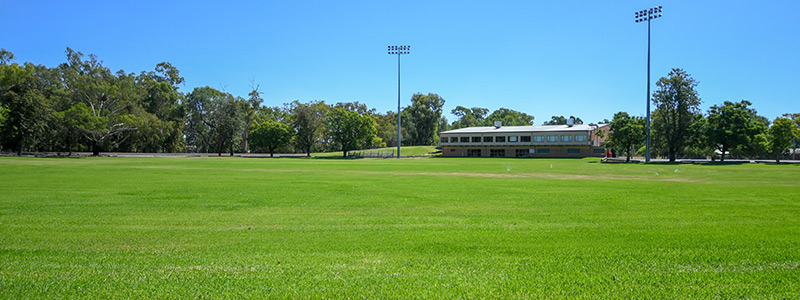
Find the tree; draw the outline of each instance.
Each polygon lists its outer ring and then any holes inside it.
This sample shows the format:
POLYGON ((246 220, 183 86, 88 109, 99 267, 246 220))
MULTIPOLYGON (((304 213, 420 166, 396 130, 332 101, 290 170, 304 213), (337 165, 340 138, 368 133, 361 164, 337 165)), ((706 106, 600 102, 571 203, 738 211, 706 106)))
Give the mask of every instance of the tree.
POLYGON ((244 127, 243 106, 244 98, 234 98, 231 94, 225 93, 209 87, 201 87, 193 90, 187 97, 187 127, 186 136, 189 143, 200 147, 201 152, 208 152, 212 149, 220 155, 228 149, 233 156, 233 148, 244 127))
POLYGON ((133 126, 136 117, 130 113, 130 108, 136 101, 135 83, 132 76, 121 71, 115 76, 93 55, 89 55, 88 60, 83 60, 83 54, 67 47, 67 63, 61 65, 63 80, 72 97, 74 103, 82 102, 89 110, 81 110, 92 115, 83 117, 91 118, 91 124, 84 124, 78 128, 92 145, 93 155, 98 155, 104 146, 104 143, 109 141, 114 142, 126 138, 129 133, 137 128, 133 126))
POLYGON ((376 124, 376 133, 378 137, 380 137, 383 142, 385 142, 388 147, 396 147, 398 135, 397 134, 397 116, 396 112, 388 111, 384 114, 373 114, 371 115, 374 120, 376 124))
POLYGON ((662 77, 656 84, 658 88, 652 95, 652 100, 656 108, 653 115, 653 129, 658 141, 667 153, 670 162, 674 162, 677 156, 683 149, 689 134, 688 129, 694 119, 694 115, 698 113, 701 101, 695 90, 697 83, 691 76, 681 69, 674 68, 667 77, 662 77))
POLYGON ((491 113, 486 119, 487 125, 491 125, 496 121, 501 121, 504 126, 526 126, 533 125, 534 116, 525 113, 510 109, 506 108, 500 108, 491 113))
POLYGON ((0 110, 3 114, 0 126, 0 143, 2 147, 15 150, 19 156, 25 147, 32 144, 35 135, 44 131, 47 107, 46 99, 37 88, 32 64, 28 64, 24 67, 15 64, 9 65, 0 65, 0 110))
POLYGON ((348 110, 340 107, 331 109, 327 114, 327 122, 328 134, 331 138, 334 144, 339 146, 343 153, 343 157, 346 157, 349 150, 358 149, 362 147, 369 146, 373 142, 375 135, 375 123, 373 119, 367 115, 362 115, 355 111, 348 110))
POLYGON ((270 154, 270 158, 274 156, 274 151, 288 144, 292 136, 291 127, 283 123, 278 122, 276 121, 269 120, 257 123, 256 124, 249 134, 251 141, 254 146, 263 148, 268 150, 270 154))
POLYGON ((614 148, 623 149, 626 154, 626 162, 630 162, 631 157, 633 152, 636 151, 636 147, 644 142, 646 136, 645 125, 645 119, 641 117, 631 117, 625 112, 619 112, 614 115, 613 121, 611 121, 609 130, 612 132, 607 141, 610 146, 614 148))
POLYGON ((249 98, 244 104, 243 108, 244 122, 244 129, 242 134, 241 149, 242 152, 247 153, 249 149, 248 148, 249 132, 251 131, 253 122, 256 120, 257 114, 263 100, 260 95, 259 87, 253 83, 251 83, 252 91, 248 94, 249 98))
POLYGON ((179 86, 184 80, 177 68, 166 62, 162 62, 155 66, 155 71, 141 72, 135 79, 139 102, 131 107, 130 111, 137 117, 136 123, 132 126, 137 128, 124 143, 120 145, 120 150, 135 152, 178 152, 183 150, 185 146, 184 134, 185 116, 183 105, 185 98, 183 94, 178 91, 179 86))
MULTIPOLYGON (((782 115, 782 117, 787 118, 793 121, 797 127, 798 128, 800 128, 800 113, 786 113, 782 115)), ((800 148, 800 138, 795 138, 792 144, 793 149, 794 148, 800 148)))
POLYGON ((569 118, 571 118, 574 120, 574 124, 583 124, 583 121, 578 117, 571 116, 568 118, 563 117, 565 116, 552 116, 550 121, 547 121, 542 124, 545 125, 566 125, 569 118))
POLYGON ((14 58, 14 54, 4 48, 0 48, 0 65, 5 65, 10 63, 14 58))
POLYGON ((408 112, 407 129, 409 133, 412 145, 431 145, 435 138, 439 122, 442 116, 442 110, 445 100, 435 93, 431 93, 424 95, 420 93, 416 93, 412 97, 410 106, 404 110, 408 112))
POLYGON ((722 106, 713 105, 708 111, 707 124, 708 127, 706 131, 710 144, 718 148, 721 152, 721 161, 724 161, 726 152, 733 148, 748 144, 751 140, 758 132, 752 132, 753 129, 758 130, 757 125, 751 124, 757 115, 755 111, 747 107, 752 104, 744 99, 736 104, 726 100, 722 106))
POLYGON ((294 130, 295 136, 295 147, 310 156, 312 149, 317 142, 322 133, 325 122, 326 114, 330 107, 322 101, 316 101, 308 103, 301 103, 295 99, 289 106, 289 110, 291 113, 291 124, 294 130))
POLYGON ((786 118, 777 118, 769 128, 768 139, 768 147, 774 156, 775 154, 776 162, 780 164, 780 159, 783 154, 783 152, 791 146, 793 141, 800 135, 800 128, 799 130, 793 120, 786 118))
POLYGON ((450 112, 458 118, 451 126, 452 129, 456 129, 470 127, 483 126, 487 126, 486 116, 488 115, 489 110, 485 108, 475 107, 471 108, 467 108, 462 106, 458 106, 450 112))

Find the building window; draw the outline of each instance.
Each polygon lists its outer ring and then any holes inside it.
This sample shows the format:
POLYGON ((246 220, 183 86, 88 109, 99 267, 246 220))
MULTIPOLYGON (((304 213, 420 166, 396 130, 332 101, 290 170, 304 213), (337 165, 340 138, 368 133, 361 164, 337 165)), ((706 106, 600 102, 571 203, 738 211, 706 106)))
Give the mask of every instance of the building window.
POLYGON ((440 143, 448 143, 449 139, 450 138, 445 137, 441 137, 440 139, 440 143))
POLYGON ((463 143, 468 143, 469 141, 469 137, 460 137, 460 142, 463 143))
POLYGON ((452 149, 452 147, 450 150, 451 152, 455 152, 456 149, 452 149))
POLYGON ((567 153, 570 154, 580 154, 580 149, 576 148, 570 148, 572 149, 567 149, 567 153))
POLYGON ((538 153, 541 154, 548 154, 550 153, 550 149, 546 148, 540 148, 539 150, 538 148, 538 153))
POLYGON ((518 142, 518 136, 509 136, 508 138, 509 142, 518 142))
POLYGON ((517 157, 524 157, 528 156, 528 150, 526 149, 515 149, 516 158, 517 157))
POLYGON ((506 142, 506 137, 504 136, 497 136, 495 140, 498 143, 502 143, 506 142))
POLYGON ((533 136, 533 141, 536 142, 544 142, 544 136, 533 136))
POLYGON ((571 142, 572 140, 572 136, 568 136, 564 135, 566 136, 561 136, 561 141, 564 142, 571 142))
POLYGON ((521 142, 531 142, 531 136, 521 136, 520 139, 521 137, 521 142))
POLYGON ((468 149, 467 152, 467 156, 474 157, 480 157, 481 155, 481 149, 468 149))
POLYGON ((578 142, 586 142, 587 140, 587 136, 583 135, 577 135, 579 136, 575 136, 575 141, 578 142))
POLYGON ((534 149, 528 149, 529 153, 531 154, 535 154, 536 152, 536 150, 534 149))
POLYGON ((490 156, 493 157, 505 157, 505 149, 490 149, 490 156))
POLYGON ((593 153, 596 154, 605 154, 605 149, 593 149, 593 153))
POLYGON ((555 142, 559 141, 556 139, 559 137, 555 136, 547 136, 547 142, 555 142))
POLYGON ((489 136, 484 136, 483 138, 483 142, 490 143, 494 142, 493 141, 493 137, 489 136))
POLYGON ((471 140, 474 143, 480 143, 481 141, 481 137, 477 136, 476 137, 472 137, 471 140))

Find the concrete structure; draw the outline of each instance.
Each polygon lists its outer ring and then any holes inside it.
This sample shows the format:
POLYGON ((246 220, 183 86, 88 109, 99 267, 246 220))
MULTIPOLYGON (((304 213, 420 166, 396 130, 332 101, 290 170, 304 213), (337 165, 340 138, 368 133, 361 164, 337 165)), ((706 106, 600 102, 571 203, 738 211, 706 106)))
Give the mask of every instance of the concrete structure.
POLYGON ((533 126, 502 126, 501 123, 494 126, 464 128, 442 132, 439 137, 443 156, 452 157, 573 157, 604 157, 609 152, 601 146, 609 132, 608 124, 590 125, 555 125, 533 126), (602 137, 597 135, 598 131, 604 131, 602 137))

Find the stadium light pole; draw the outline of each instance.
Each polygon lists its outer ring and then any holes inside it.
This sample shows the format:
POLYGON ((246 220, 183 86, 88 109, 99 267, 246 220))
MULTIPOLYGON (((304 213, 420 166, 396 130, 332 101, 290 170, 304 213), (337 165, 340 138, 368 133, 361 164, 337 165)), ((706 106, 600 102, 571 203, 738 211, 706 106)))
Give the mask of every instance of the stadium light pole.
POLYGON ((648 35, 647 66, 647 95, 646 100, 647 104, 646 127, 646 162, 650 162, 651 154, 650 112, 650 24, 651 20, 661 17, 662 6, 657 6, 655 7, 635 12, 635 23, 643 22, 647 21, 648 35))
POLYGON ((398 160, 400 158, 401 138, 401 124, 400 101, 401 100, 400 93, 400 56, 403 54, 410 54, 410 46, 388 46, 388 54, 393 55, 397 55, 398 59, 398 108, 397 113, 398 117, 397 122, 397 156, 398 160))

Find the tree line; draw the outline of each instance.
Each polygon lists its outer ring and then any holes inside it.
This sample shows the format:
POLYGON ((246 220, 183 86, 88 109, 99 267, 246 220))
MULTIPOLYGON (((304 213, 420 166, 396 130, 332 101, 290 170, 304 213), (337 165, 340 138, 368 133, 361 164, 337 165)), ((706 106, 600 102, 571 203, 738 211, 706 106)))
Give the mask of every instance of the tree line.
MULTIPOLYGON (((655 108, 651 115, 652 155, 666 157, 672 162, 681 157, 686 158, 718 156, 722 162, 729 156, 748 158, 759 158, 772 157, 779 162, 787 149, 800 147, 800 129, 800 114, 788 113, 771 121, 760 115, 751 107, 752 103, 746 100, 736 101, 727 101, 713 105, 703 114, 700 109, 701 100, 696 90, 697 81, 682 69, 674 69, 665 77, 660 78, 656 84, 658 89, 650 96, 655 108)), ((626 111, 615 114, 610 124, 608 146, 626 155, 628 162, 633 154, 643 155, 646 138, 646 118, 631 116, 626 111)))
MULTIPOLYGON (((71 155, 73 151, 91 151, 95 156, 102 152, 196 152, 226 154, 249 152, 295 152, 342 151, 345 156, 349 150, 402 145, 430 145, 438 143, 438 132, 461 127, 463 122, 451 125, 442 115, 445 99, 434 93, 413 95, 410 105, 401 110, 401 138, 397 137, 397 112, 380 113, 360 102, 342 102, 331 104, 320 101, 286 103, 281 106, 266 106, 257 85, 253 84, 248 97, 240 97, 208 86, 195 88, 186 94, 178 90, 184 79, 177 68, 167 62, 159 63, 153 71, 130 73, 121 70, 114 73, 94 55, 88 55, 66 48, 66 62, 51 68, 31 63, 16 64, 13 53, 0 48, 0 151, 13 151, 20 155, 23 151, 65 152, 71 155)), ((501 120, 506 124, 531 125, 533 116, 502 107, 487 118, 479 113, 480 123, 501 120)))
MULTIPOLYGON (((508 108, 500 108, 491 112, 488 108, 458 106, 450 111, 457 118, 451 124, 443 115, 444 98, 434 93, 413 94, 410 105, 401 110, 401 137, 397 138, 397 112, 380 113, 360 102, 340 102, 333 104, 318 101, 285 103, 281 106, 266 106, 257 85, 251 83, 251 92, 244 98, 206 86, 195 88, 186 94, 178 90, 184 79, 177 68, 167 62, 159 63, 153 71, 129 73, 122 70, 113 72, 96 57, 66 48, 66 62, 51 68, 31 63, 13 64, 13 53, 0 48, 0 151, 37 151, 60 152, 89 151, 96 155, 106 151, 167 153, 171 152, 234 153, 258 152, 262 153, 289 152, 306 153, 341 150, 344 156, 351 150, 401 145, 433 145, 438 143, 440 131, 477 126, 490 126, 500 120, 504 126, 533 125, 534 116, 508 108)), ((722 161, 728 154, 739 157, 779 157, 789 146, 799 147, 797 137, 800 114, 788 114, 771 122, 751 108, 749 101, 727 102, 712 106, 705 115, 698 110, 701 102, 695 90, 697 82, 683 70, 674 69, 668 76, 660 79, 651 99, 655 107, 652 116, 652 154, 674 160, 680 157, 706 157, 719 150, 722 161)), ((611 124, 607 146, 629 157, 644 151, 645 132, 644 119, 620 111, 613 119, 597 122, 611 124)), ((553 116, 542 125, 562 125, 572 118, 575 124, 584 124, 580 117, 553 116)))

